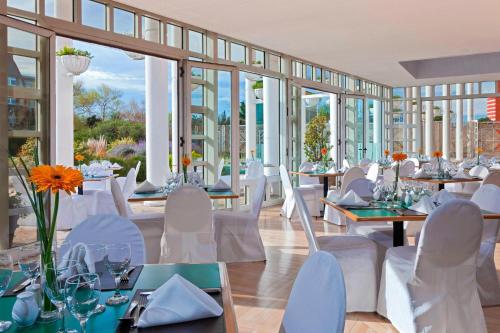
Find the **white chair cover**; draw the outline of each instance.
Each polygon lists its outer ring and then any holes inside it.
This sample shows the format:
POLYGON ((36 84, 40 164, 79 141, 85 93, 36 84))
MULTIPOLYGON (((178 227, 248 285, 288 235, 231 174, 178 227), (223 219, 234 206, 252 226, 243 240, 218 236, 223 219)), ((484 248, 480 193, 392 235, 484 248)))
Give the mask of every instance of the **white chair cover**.
POLYGON ((378 180, 379 172, 379 167, 380 167, 378 163, 374 163, 372 164, 371 164, 367 172, 366 177, 368 179, 372 181, 372 182, 376 182, 378 180))
POLYGON ((86 189, 84 185, 83 196, 87 210, 88 216, 99 215, 108 215, 106 214, 116 215, 117 212, 111 192, 108 190, 98 190, 86 189))
POLYGON ((265 249, 259 232, 258 223, 260 213, 266 189, 266 176, 261 176, 258 181, 252 201, 251 209, 249 213, 226 211, 215 211, 214 214, 215 239, 217 244, 217 253, 218 261, 225 262, 238 262, 261 261, 266 260, 265 249))
POLYGON ((440 206, 429 215, 424 225, 418 247, 399 247, 388 249, 384 263, 379 294, 377 312, 388 318, 399 331, 407 333, 416 332, 487 332, 476 284, 476 262, 480 245, 483 222, 479 207, 468 200, 453 200, 440 206))
POLYGON ((399 172, 400 177, 409 177, 414 175, 415 173, 415 165, 413 161, 409 160, 405 160, 400 167, 400 174, 399 172))
POLYGON ((319 250, 326 251, 333 254, 342 268, 346 285, 347 303, 347 312, 353 312, 357 311, 366 312, 371 312, 375 311, 377 304, 377 291, 378 279, 377 252, 376 245, 369 239, 359 236, 344 235, 328 236, 321 236, 317 238, 314 233, 314 226, 306 205, 299 191, 294 189, 296 200, 302 226, 306 234, 309 246, 309 253, 312 254, 319 250))
POLYGON ((342 270, 334 256, 326 252, 320 251, 309 257, 301 268, 295 280, 287 305, 281 327, 281 332, 290 333, 299 333, 310 332, 321 333, 344 332, 346 305, 346 294, 343 274, 342 270))
POLYGON ((500 171, 496 171, 494 172, 490 172, 484 179, 482 183, 484 185, 489 184, 493 184, 497 186, 500 186, 500 171))
MULTIPOLYGON (((347 187, 353 180, 366 177, 362 169, 358 167, 352 167, 346 171, 342 179, 340 190, 329 191, 327 195, 327 200, 334 200, 344 195, 347 191, 347 187)), ((345 215, 341 214, 335 209, 325 204, 324 220, 330 223, 341 225, 346 225, 345 215)))
POLYGON ((489 174, 489 170, 486 167, 481 165, 476 165, 478 166, 474 166, 469 172, 470 175, 474 177, 478 177, 482 179, 487 178, 485 177, 489 174))
POLYGON ((117 210, 119 215, 125 218, 130 218, 133 214, 132 210, 127 202, 125 197, 122 191, 121 191, 117 182, 114 178, 111 178, 110 181, 111 193, 117 210))
POLYGON ((346 170, 350 168, 351 168, 349 161, 347 159, 343 159, 342 165, 342 169, 346 170))
POLYGON ((363 158, 359 163, 359 167, 366 173, 368 172, 371 162, 371 160, 367 158, 363 158))
POLYGON ((217 248, 214 235, 212 204, 206 192, 201 188, 189 185, 185 185, 169 194, 165 207, 165 222, 164 231, 161 240, 161 248, 160 263, 208 263, 217 261, 217 248))
POLYGON ((345 191, 346 193, 352 190, 359 196, 362 197, 372 197, 374 188, 375 186, 374 182, 365 178, 356 178, 358 179, 353 179, 346 187, 345 191))
POLYGON ((218 174, 217 180, 221 179, 222 174, 224 166, 224 159, 221 159, 219 163, 217 171, 217 176, 218 174))
POLYGON ((418 159, 413 157, 414 158, 408 158, 408 161, 412 161, 413 162, 415 167, 418 168, 419 168, 420 164, 418 159))
POLYGON ((255 179, 260 177, 264 175, 264 171, 263 164, 259 161, 253 160, 248 162, 246 173, 246 178, 249 179, 255 179))
POLYGON ((73 228, 80 223, 85 220, 88 216, 86 204, 84 196, 80 195, 69 195, 65 192, 61 190, 60 197, 59 208, 57 218, 57 230, 69 230, 73 228))
MULTIPOLYGON (((128 172, 122 190, 124 198, 129 198, 133 193, 137 186, 136 181, 137 175, 136 170, 135 168, 131 168, 128 172)), ((140 162, 141 161, 137 162, 140 163, 140 162)))
MULTIPOLYGON (((295 213, 295 202, 294 193, 290 178, 287 170, 284 165, 280 165, 280 176, 285 196, 285 200, 281 210, 281 214, 290 220, 295 213)), ((318 203, 320 198, 317 193, 318 193, 314 188, 304 187, 299 187, 298 189, 301 193, 306 201, 312 215, 315 216, 320 216, 319 206, 318 203)))
POLYGON ((129 243, 131 247, 131 265, 141 265, 146 263, 146 258, 144 238, 136 225, 129 220, 115 215, 96 215, 87 219, 78 225, 70 232, 65 239, 73 244, 81 243, 88 244, 104 244, 102 245, 117 243, 129 243))
MULTIPOLYGON (((478 290, 482 305, 487 306, 500 305, 500 283, 498 277, 494 259, 496 243, 499 235, 500 220, 485 220, 484 223, 482 238, 477 265, 477 274, 478 290)), ((471 201, 477 204, 481 209, 496 213, 500 213, 500 187, 492 184, 483 184, 472 196, 471 201)))

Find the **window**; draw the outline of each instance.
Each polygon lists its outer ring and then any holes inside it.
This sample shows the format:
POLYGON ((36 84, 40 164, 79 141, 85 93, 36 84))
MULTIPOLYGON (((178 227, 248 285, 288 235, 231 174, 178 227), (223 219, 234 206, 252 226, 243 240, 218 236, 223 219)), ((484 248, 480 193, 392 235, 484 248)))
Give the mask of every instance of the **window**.
POLYGON ((202 54, 204 53, 204 44, 203 39, 204 41, 204 36, 202 33, 195 31, 189 30, 188 33, 189 47, 189 51, 202 54))
POLYGON ((303 78, 303 64, 301 62, 297 61, 295 63, 295 76, 301 78, 303 78))
POLYGON ((330 84, 332 83, 331 76, 331 72, 326 70, 324 70, 323 75, 323 79, 325 84, 330 84))
POLYGON ((231 42, 230 46, 231 48, 231 54, 230 52, 231 57, 231 61, 235 62, 240 63, 246 64, 246 47, 243 45, 237 43, 231 42))
POLYGON ((36 0, 7 0, 7 6, 10 7, 26 11, 35 12, 36 12, 36 0))
POLYGON ((260 50, 252 49, 252 65, 256 67, 264 67, 265 65, 265 56, 264 52, 260 50))
POLYGON ((217 41, 217 46, 218 58, 221 59, 227 59, 226 56, 226 42, 224 39, 220 39, 220 37, 217 41))
POLYGON ((269 60, 268 69, 279 72, 281 72, 281 57, 273 54, 269 54, 269 60))
POLYGON ((103 4, 95 1, 89 0, 82 0, 82 24, 92 27, 100 29, 106 29, 106 6, 103 4))
POLYGON ((113 12, 114 18, 114 32, 132 37, 135 36, 135 16, 133 12, 131 12, 117 8, 114 8, 113 12))
POLYGON ((306 65, 305 68, 305 79, 309 80, 313 80, 313 67, 310 65, 306 65))
POLYGON ((481 94, 485 94, 496 93, 495 84, 495 82, 493 81, 490 81, 486 82, 482 82, 480 83, 481 89, 481 94))
POLYGON ((73 20, 73 0, 45 0, 45 15, 50 17, 54 17, 60 19, 72 22, 73 20), (56 8, 57 5, 57 10, 56 8))
POLYGON ((322 69, 318 67, 315 67, 314 70, 314 80, 318 82, 321 82, 322 80, 322 69))
POLYGON ((142 16, 142 34, 141 38, 145 40, 157 43, 160 43, 160 39, 161 35, 160 30, 160 21, 146 16, 142 16))
POLYGON ((176 25, 171 24, 167 24, 167 45, 171 47, 182 48, 183 46, 182 37, 183 31, 182 27, 180 27, 176 25))

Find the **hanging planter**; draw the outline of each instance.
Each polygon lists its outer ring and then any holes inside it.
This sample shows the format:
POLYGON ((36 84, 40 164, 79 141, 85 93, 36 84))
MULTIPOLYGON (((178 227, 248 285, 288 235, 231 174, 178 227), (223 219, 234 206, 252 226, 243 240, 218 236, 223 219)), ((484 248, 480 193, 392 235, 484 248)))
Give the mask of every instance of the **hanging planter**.
POLYGON ((65 46, 55 54, 60 58, 61 62, 68 73, 68 75, 73 76, 79 75, 85 72, 88 68, 90 64, 92 57, 89 52, 65 46))

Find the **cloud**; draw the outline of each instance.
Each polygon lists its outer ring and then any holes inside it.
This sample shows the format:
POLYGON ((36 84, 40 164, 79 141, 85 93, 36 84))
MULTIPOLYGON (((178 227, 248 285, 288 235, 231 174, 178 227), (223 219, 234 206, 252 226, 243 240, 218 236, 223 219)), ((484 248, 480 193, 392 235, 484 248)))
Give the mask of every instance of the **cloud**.
POLYGON ((90 88, 94 88, 102 84, 105 84, 113 88, 128 91, 135 91, 144 93, 145 89, 144 76, 140 77, 124 73, 119 73, 113 72, 103 71, 96 69, 90 69, 84 73, 78 78, 83 81, 86 86, 90 88))

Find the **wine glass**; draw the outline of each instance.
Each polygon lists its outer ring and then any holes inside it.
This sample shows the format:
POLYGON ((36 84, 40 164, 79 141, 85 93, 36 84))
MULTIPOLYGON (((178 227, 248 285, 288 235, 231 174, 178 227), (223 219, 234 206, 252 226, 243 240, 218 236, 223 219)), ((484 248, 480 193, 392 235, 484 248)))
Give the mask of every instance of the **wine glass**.
POLYGON ((113 277, 115 281, 116 287, 114 295, 107 299, 106 303, 109 305, 116 305, 125 303, 129 300, 128 296, 120 294, 119 286, 121 277, 122 275, 127 273, 130 264, 131 258, 131 249, 130 244, 126 243, 119 243, 117 244, 112 244, 106 245, 106 254, 104 257, 104 262, 106 267, 109 272, 113 277))
POLYGON ((40 275, 40 260, 39 255, 33 255, 33 253, 25 254, 21 253, 21 257, 18 261, 19 268, 26 278, 31 279, 31 285, 34 285, 38 276, 40 275))
MULTIPOLYGON (((86 244, 87 248, 89 251, 91 255, 92 259, 94 263, 102 262, 104 259, 106 253, 106 249, 105 245, 101 244, 86 244)), ((106 308, 103 304, 99 304, 96 306, 95 313, 98 314, 104 312, 106 308)), ((85 273, 93 273, 88 270, 88 267, 81 267, 84 274, 85 273)))
MULTIPOLYGON (((12 276, 13 270, 13 262, 12 257, 8 254, 0 253, 0 298, 5 293, 9 285, 12 276)), ((9 329, 13 322, 7 321, 0 321, 0 332, 3 332, 9 329)))
POLYGON ((45 268, 41 276, 42 287, 45 293, 53 304, 57 307, 61 321, 62 321, 60 329, 56 332, 61 333, 77 333, 77 331, 72 329, 65 329, 65 309, 66 307, 64 290, 66 281, 72 276, 78 272, 79 268, 78 262, 73 260, 69 260, 59 267, 53 267, 45 268))
POLYGON ((94 273, 86 273, 73 276, 67 279, 65 283, 64 294, 66 304, 70 312, 80 323, 83 333, 86 333, 86 324, 91 315, 95 313, 95 309, 99 301, 101 290, 101 286, 99 276, 94 273))

